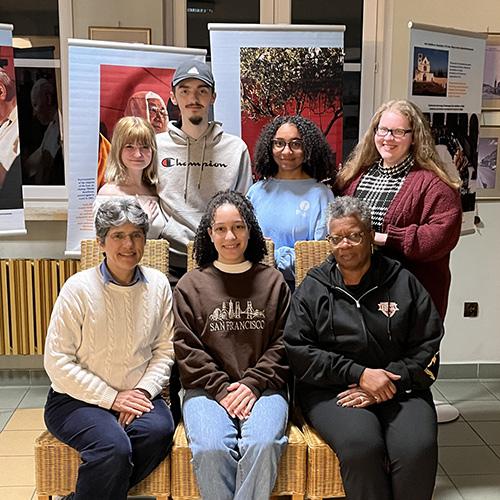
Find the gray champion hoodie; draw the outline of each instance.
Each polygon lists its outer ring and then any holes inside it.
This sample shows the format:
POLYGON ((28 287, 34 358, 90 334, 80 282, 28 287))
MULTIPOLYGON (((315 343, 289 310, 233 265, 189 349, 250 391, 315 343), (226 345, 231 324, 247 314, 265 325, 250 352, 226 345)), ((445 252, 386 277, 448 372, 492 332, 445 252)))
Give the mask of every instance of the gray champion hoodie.
POLYGON ((214 194, 221 190, 231 189, 245 194, 252 183, 250 158, 246 144, 238 137, 224 132, 219 122, 212 121, 202 136, 197 139, 191 138, 181 130, 176 122, 168 122, 167 131, 156 136, 158 148, 158 174, 159 178, 158 191, 161 207, 167 219, 167 223, 161 235, 169 241, 171 252, 171 261, 173 265, 185 267, 186 243, 194 239, 194 235, 209 200, 214 194))

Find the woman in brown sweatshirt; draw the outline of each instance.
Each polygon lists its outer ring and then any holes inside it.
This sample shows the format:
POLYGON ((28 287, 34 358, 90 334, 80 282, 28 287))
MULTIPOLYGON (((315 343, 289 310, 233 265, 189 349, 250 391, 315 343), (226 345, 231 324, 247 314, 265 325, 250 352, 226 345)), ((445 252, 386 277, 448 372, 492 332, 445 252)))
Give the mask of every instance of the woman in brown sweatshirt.
POLYGON ((283 330, 289 306, 290 293, 279 271, 260 263, 266 251, 264 239, 250 202, 242 194, 232 191, 217 193, 210 201, 196 233, 194 247, 195 258, 199 267, 182 277, 174 291, 175 334, 174 346, 182 383, 186 391, 183 406, 183 417, 191 449, 199 489, 204 500, 268 499, 274 486, 280 456, 286 441, 287 410, 286 387, 289 370, 283 343, 283 330))

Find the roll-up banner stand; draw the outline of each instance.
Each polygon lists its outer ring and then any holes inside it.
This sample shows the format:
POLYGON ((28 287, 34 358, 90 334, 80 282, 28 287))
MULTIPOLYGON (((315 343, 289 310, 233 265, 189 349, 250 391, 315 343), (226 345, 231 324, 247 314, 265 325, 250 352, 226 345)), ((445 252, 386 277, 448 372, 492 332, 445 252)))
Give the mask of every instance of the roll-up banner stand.
POLYGON ((315 122, 323 132, 334 152, 337 164, 342 160, 342 128, 343 106, 342 102, 344 59, 344 36, 345 26, 331 25, 274 25, 240 24, 209 24, 212 68, 216 83, 217 99, 214 106, 215 120, 222 122, 225 131, 240 136, 247 143, 251 156, 261 129, 277 115, 299 114, 315 122))
POLYGON ((105 165, 100 156, 109 144, 115 124, 131 106, 130 102, 138 96, 153 93, 161 97, 168 104, 172 77, 177 66, 187 58, 205 61, 206 50, 112 42, 70 39, 68 43, 69 91, 69 126, 68 130, 69 160, 67 164, 68 220, 66 255, 76 257, 80 256, 80 240, 95 237, 92 213, 92 206, 105 165))

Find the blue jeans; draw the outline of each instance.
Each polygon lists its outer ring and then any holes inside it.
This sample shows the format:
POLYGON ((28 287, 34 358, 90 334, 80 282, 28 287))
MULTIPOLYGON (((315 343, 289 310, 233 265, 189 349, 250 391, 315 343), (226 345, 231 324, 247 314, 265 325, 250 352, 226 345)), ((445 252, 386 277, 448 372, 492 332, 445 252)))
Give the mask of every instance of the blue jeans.
POLYGON ((128 490, 147 476, 168 454, 172 441, 174 425, 171 413, 165 402, 159 397, 152 400, 154 407, 151 411, 136 419, 124 429, 118 424, 116 412, 83 402, 65 394, 58 393, 50 389, 45 408, 45 421, 47 428, 53 435, 79 452, 82 460, 79 470, 74 500, 126 500, 128 490))
POLYGON ((287 442, 285 434, 288 415, 288 404, 283 392, 266 390, 256 402, 248 419, 244 421, 229 416, 225 409, 203 389, 186 390, 183 405, 183 415, 186 431, 193 457, 194 470, 203 500, 268 500, 275 483, 280 456, 287 442))

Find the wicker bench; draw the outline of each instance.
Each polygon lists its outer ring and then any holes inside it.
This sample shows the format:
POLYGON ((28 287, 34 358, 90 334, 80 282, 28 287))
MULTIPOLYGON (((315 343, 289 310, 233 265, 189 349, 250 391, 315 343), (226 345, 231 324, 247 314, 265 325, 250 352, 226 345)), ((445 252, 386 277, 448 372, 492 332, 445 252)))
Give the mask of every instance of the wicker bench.
MULTIPOLYGON (((288 495, 294 500, 300 500, 304 499, 306 480, 306 444, 300 430, 294 424, 289 424, 287 429, 288 443, 280 462, 276 483, 272 493, 273 497, 288 495)), ((184 427, 181 421, 178 425, 174 435, 174 441, 171 456, 171 494, 172 500, 195 500, 200 499, 200 495, 195 478, 191 461, 192 457, 184 427)))
MULTIPOLYGON (((49 496, 58 495, 67 495, 75 490, 80 459, 78 452, 57 439, 48 431, 44 431, 35 441, 35 475, 37 496, 38 500, 49 500, 49 496)), ((147 495, 154 496, 159 500, 167 500, 170 494, 170 457, 167 457, 153 472, 129 492, 129 496, 140 495, 147 495)))

